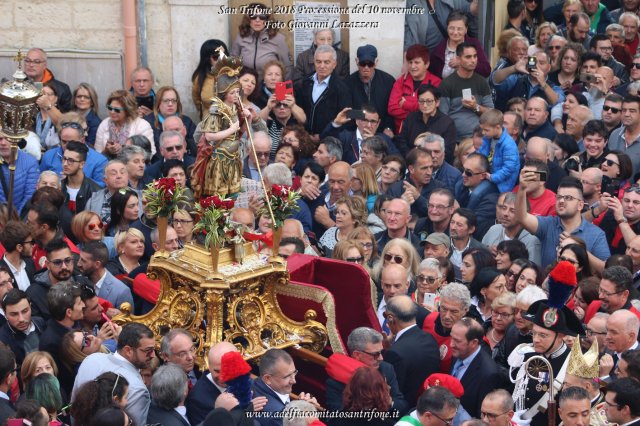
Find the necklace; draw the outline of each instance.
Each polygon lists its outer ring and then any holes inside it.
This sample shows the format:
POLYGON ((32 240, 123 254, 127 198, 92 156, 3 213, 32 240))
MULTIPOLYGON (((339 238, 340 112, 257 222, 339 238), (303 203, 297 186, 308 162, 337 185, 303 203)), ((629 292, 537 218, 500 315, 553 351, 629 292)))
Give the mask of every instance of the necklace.
POLYGON ((496 329, 492 328, 489 334, 489 337, 492 342, 498 344, 501 339, 500 340, 496 339, 494 334, 495 330, 496 329))

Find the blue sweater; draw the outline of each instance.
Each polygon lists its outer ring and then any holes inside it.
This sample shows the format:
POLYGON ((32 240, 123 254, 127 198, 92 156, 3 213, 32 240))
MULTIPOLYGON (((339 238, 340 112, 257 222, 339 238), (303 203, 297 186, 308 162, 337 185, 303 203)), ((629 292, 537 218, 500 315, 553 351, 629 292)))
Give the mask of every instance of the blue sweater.
MULTIPOLYGON (((87 145, 89 149, 83 171, 85 175, 90 178, 103 188, 105 186, 104 177, 104 168, 107 163, 107 158, 87 145)), ((40 166, 40 171, 50 170, 60 174, 62 173, 62 160, 63 152, 62 148, 59 146, 45 152, 42 158, 40 166)))
MULTIPOLYGON (((18 150, 16 165, 13 198, 13 202, 14 206, 19 213, 31 198, 35 190, 40 173, 37 160, 33 156, 18 150)), ((5 183, 8 191, 10 182, 9 174, 8 163, 2 161, 1 168, 5 183)), ((0 185, 0 202, 7 202, 7 195, 4 189, 4 185, 0 185)))
MULTIPOLYGON (((491 181, 496 184, 500 193, 512 191, 518 180, 520 168, 520 159, 517 145, 507 131, 503 129, 502 134, 495 146, 492 161, 490 162, 491 170, 491 181)), ((478 152, 489 158, 491 146, 491 140, 485 137, 478 152)))

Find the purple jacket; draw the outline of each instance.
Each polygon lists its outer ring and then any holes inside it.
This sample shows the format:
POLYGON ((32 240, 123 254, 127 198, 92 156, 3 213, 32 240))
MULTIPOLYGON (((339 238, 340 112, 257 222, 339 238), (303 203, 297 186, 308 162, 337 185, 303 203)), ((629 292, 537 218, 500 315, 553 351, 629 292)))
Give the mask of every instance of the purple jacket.
MULTIPOLYGON (((444 65, 445 55, 447 40, 444 40, 434 48, 430 53, 430 62, 429 71, 433 74, 441 78, 442 78, 442 72, 444 65)), ((478 39, 466 36, 465 37, 464 41, 472 44, 476 47, 478 58, 477 66, 475 72, 485 77, 489 77, 491 71, 491 67, 488 61, 484 51, 478 39)))

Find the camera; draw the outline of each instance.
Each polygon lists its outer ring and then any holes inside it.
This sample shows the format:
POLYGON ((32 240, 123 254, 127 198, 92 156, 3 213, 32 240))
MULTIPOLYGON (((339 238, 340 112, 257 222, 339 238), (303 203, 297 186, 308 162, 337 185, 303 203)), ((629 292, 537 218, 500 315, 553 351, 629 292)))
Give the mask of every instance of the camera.
POLYGON ((574 158, 571 158, 567 159, 564 166, 565 170, 570 171, 579 171, 579 161, 574 158))
POLYGON ((596 81, 596 78, 594 74, 586 73, 581 73, 580 76, 580 80, 581 82, 590 84, 596 81))
POLYGON ((536 69, 537 65, 537 58, 534 56, 529 56, 528 58, 527 65, 527 69, 528 71, 532 71, 536 69))

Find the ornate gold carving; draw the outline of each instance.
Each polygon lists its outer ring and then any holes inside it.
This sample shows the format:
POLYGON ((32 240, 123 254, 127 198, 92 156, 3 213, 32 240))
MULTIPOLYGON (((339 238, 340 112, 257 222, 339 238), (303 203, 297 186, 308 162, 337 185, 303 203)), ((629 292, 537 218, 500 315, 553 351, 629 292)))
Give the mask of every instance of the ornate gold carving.
MULTIPOLYGON (((183 249, 164 256, 153 256, 147 273, 149 278, 160 280, 161 289, 157 304, 151 312, 141 316, 132 315, 131 307, 124 303, 121 307, 122 314, 114 318, 114 322, 121 324, 134 321, 144 323, 155 332, 158 342, 169 329, 179 327, 186 329, 192 333, 196 350, 196 363, 202 369, 206 368, 206 353, 216 343, 224 340, 235 344, 246 359, 258 358, 270 348, 285 348, 298 345, 320 353, 326 346, 329 334, 326 327, 316 320, 316 312, 312 310, 306 312, 304 320, 300 322, 291 320, 282 313, 276 298, 276 292, 280 289, 292 287, 289 283, 289 275, 285 264, 261 260, 254 252, 251 242, 243 246, 245 253, 241 264, 234 262, 233 248, 220 250, 217 271, 212 267, 211 254, 200 245, 190 244, 183 249)), ((337 331, 332 331, 331 343, 336 342, 337 331)), ((331 328, 335 330, 335 311, 330 316, 334 322, 331 328)))

